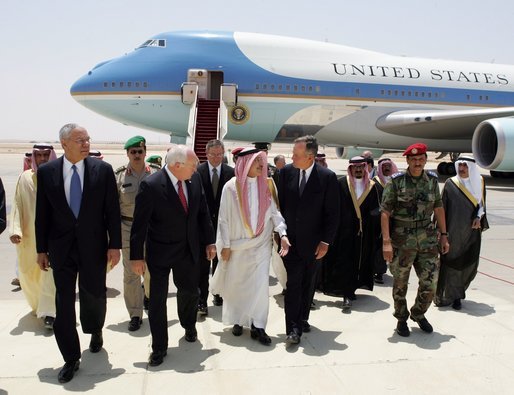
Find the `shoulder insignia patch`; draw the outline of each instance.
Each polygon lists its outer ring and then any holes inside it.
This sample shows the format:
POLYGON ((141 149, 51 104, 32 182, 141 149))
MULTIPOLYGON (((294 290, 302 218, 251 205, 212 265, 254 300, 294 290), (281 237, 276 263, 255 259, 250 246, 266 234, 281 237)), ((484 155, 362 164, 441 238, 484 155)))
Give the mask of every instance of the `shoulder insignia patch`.
POLYGON ((118 168, 115 170, 115 174, 118 174, 126 170, 128 168, 125 166, 125 165, 118 168))
POLYGON ((394 173, 392 176, 392 179, 395 179, 404 175, 405 175, 405 172, 396 172, 398 173, 394 173))
POLYGON ((427 171, 427 174, 432 177, 438 178, 437 172, 436 174, 434 171, 427 171))

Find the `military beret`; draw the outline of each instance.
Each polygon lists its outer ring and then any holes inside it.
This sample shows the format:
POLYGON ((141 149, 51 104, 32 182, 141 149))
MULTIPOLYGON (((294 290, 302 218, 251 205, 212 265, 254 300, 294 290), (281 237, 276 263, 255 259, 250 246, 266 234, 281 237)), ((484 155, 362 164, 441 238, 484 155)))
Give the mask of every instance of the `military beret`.
POLYGON ((231 154, 232 152, 232 155, 236 156, 245 148, 241 147, 237 147, 237 148, 232 149, 231 154))
POLYGON ((158 155, 150 155, 146 160, 146 162, 156 164, 160 166, 162 165, 162 157, 158 155))
POLYGON ((142 147, 146 147, 146 141, 144 137, 138 135, 131 138, 125 143, 124 148, 126 150, 132 148, 142 147))
POLYGON ((427 146, 425 144, 421 143, 416 143, 411 145, 404 151, 403 156, 411 156, 423 154, 426 154, 427 150, 427 146))

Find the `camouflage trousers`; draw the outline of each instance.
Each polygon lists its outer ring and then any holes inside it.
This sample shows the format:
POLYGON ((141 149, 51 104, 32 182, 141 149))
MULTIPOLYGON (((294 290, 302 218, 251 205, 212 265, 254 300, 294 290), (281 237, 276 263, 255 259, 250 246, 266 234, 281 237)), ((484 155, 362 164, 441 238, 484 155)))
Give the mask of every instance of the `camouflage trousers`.
POLYGON ((390 265, 390 270, 394 278, 392 294, 394 301, 394 316, 399 320, 406 321, 409 317, 409 312, 407 308, 406 296, 411 268, 413 265, 419 280, 416 300, 410 311, 410 316, 415 320, 419 320, 423 318, 425 313, 428 309, 434 297, 437 285, 437 280, 439 269, 439 259, 437 246, 426 249, 411 249, 397 248, 394 252, 394 257, 390 265))

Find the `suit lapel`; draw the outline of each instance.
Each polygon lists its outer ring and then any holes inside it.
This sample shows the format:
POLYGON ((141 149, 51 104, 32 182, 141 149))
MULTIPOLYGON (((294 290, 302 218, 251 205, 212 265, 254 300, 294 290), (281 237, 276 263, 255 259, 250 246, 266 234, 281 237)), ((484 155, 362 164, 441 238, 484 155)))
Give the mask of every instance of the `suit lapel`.
MULTIPOLYGON (((177 207, 178 211, 185 214, 182 204, 179 197, 174 185, 173 185, 172 181, 164 168, 162 170, 162 177, 164 177, 162 184, 164 196, 168 200, 177 207)), ((189 195, 189 189, 188 192, 189 195)))
POLYGON ((57 199, 59 200, 58 205, 63 207, 67 207, 70 214, 74 217, 73 213, 67 201, 66 196, 64 185, 63 168, 63 155, 57 161, 56 165, 53 169, 52 180, 58 191, 57 199))

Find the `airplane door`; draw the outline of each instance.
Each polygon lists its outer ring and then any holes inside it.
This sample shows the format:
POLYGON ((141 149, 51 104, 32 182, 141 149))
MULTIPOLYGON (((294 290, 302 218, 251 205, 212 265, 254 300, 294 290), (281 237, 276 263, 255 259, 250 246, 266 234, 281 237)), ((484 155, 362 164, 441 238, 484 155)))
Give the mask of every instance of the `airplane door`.
POLYGON ((203 69, 189 69, 188 72, 188 82, 193 82, 197 83, 198 87, 198 98, 205 99, 211 99, 220 100, 220 89, 223 82, 223 72, 217 71, 210 71, 203 69))
POLYGON ((223 83, 223 72, 217 71, 213 71, 209 72, 209 99, 218 100, 220 99, 220 94, 221 86, 223 83))

